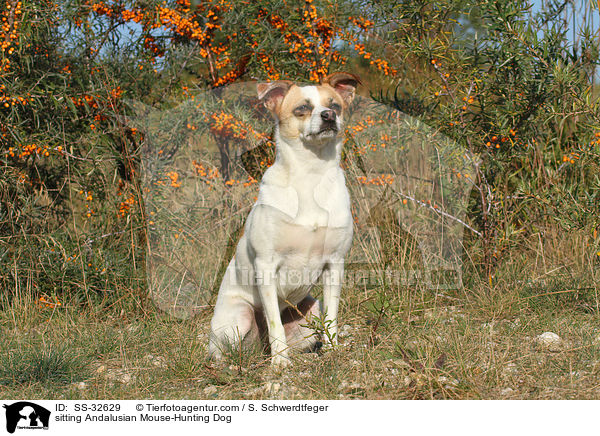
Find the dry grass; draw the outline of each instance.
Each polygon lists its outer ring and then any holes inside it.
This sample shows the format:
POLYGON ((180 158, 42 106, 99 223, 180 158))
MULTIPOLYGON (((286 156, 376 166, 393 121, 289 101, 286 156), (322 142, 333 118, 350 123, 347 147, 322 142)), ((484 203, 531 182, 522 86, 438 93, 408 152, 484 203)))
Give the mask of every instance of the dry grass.
POLYGON ((211 309, 207 308, 190 320, 177 320, 158 311, 137 318, 109 316, 79 310, 67 302, 59 309, 37 308, 33 301, 14 300, 8 309, 0 313, 0 321, 5 339, 0 347, 0 397, 107 399, 111 398, 304 399, 583 399, 600 398, 600 330, 598 326, 597 271, 576 258, 578 243, 573 238, 556 246, 552 239, 520 259, 514 257, 503 264, 492 284, 471 279, 464 290, 443 293, 407 287, 389 288, 381 287, 344 289, 340 315, 341 321, 340 345, 333 350, 293 356, 293 366, 282 373, 273 373, 267 356, 258 351, 231 354, 224 365, 215 365, 207 360, 206 348, 211 309), (562 339, 550 348, 539 343, 535 338, 545 331, 552 331, 562 339), (573 265, 561 265, 553 255, 560 247, 563 254, 571 254, 573 265), (51 369, 37 373, 38 377, 18 377, 34 367, 51 369), (57 355, 61 356, 48 364, 48 356, 57 355))

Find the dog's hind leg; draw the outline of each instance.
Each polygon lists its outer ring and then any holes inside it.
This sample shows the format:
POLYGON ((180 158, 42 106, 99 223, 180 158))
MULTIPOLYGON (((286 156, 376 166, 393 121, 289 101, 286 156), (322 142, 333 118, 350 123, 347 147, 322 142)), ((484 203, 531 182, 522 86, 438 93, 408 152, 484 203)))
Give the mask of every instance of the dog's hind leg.
POLYGON ((308 295, 297 306, 285 308, 281 314, 282 321, 285 331, 288 344, 290 348, 296 351, 309 352, 317 348, 319 343, 319 339, 315 331, 308 325, 313 322, 315 317, 319 318, 321 313, 319 301, 308 295))
POLYGON ((225 354, 240 346, 251 346, 257 342, 259 338, 259 330, 256 322, 254 308, 247 302, 237 297, 220 296, 215 307, 215 311, 211 323, 211 330, 209 344, 209 354, 211 358, 220 359, 225 354))

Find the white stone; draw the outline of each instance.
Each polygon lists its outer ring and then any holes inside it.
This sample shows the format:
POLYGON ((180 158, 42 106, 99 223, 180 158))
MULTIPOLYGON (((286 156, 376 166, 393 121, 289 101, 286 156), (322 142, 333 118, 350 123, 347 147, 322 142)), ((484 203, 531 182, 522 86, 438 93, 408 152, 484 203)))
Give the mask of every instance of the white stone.
POLYGON ((509 362, 503 370, 503 375, 507 376, 514 375, 518 373, 518 369, 516 364, 512 362, 510 364, 509 362))
POLYGON ((126 373, 124 373, 119 377, 119 381, 124 384, 129 384, 133 379, 133 378, 130 374, 126 373))
POLYGON ((264 386, 264 392, 267 394, 275 395, 279 392, 281 388, 281 384, 278 382, 272 382, 268 381, 264 386))
POLYGON ((166 368, 167 366, 166 360, 165 358, 161 356, 157 356, 152 362, 152 364, 156 367, 162 368, 166 368))
POLYGON ((453 378, 444 376, 439 376, 437 379, 438 383, 443 384, 444 388, 449 390, 452 389, 456 388, 456 387, 459 383, 459 381, 453 378))
POLYGON ((228 369, 233 372, 239 372, 244 373, 248 371, 247 368, 236 365, 230 364, 232 365, 229 365, 228 369))
POLYGON ((338 332, 338 336, 341 338, 346 338, 344 337, 352 336, 354 329, 349 325, 345 324, 340 328, 338 332))
POLYGON ((562 340, 556 333, 550 332, 544 332, 536 337, 534 340, 539 346, 549 351, 557 352, 561 350, 562 346, 562 340))
POLYGON ((357 382, 352 382, 342 381, 338 387, 338 390, 342 391, 347 392, 354 390, 362 389, 362 386, 357 382))
POLYGON ((216 394, 218 391, 217 387, 213 385, 209 385, 203 389, 204 394, 208 396, 216 394))

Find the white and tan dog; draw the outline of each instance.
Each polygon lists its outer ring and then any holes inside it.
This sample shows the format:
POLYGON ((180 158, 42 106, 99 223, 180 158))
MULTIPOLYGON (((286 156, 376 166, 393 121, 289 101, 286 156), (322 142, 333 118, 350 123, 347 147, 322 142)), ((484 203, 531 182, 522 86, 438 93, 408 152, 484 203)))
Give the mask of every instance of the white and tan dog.
POLYGON ((320 314, 319 303, 310 296, 311 287, 323 275, 324 324, 329 329, 328 336, 337 342, 337 317, 345 256, 351 245, 353 226, 349 196, 340 162, 343 139, 343 111, 352 102, 359 79, 350 73, 333 73, 316 86, 299 86, 287 80, 257 84, 258 97, 276 118, 276 160, 265 173, 260 184, 258 198, 247 219, 244 231, 221 284, 211 324, 209 351, 212 357, 221 358, 225 346, 240 345, 244 341, 258 339, 261 320, 266 322, 273 366, 286 366, 289 362, 288 349, 311 349, 318 339, 306 325, 306 319, 320 314))

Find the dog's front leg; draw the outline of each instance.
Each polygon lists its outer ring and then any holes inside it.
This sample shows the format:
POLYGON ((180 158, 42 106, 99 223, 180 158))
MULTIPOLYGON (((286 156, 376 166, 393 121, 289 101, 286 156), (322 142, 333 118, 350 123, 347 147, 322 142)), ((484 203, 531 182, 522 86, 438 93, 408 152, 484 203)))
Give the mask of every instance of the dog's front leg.
POLYGON ((286 339, 285 330, 282 323, 277 293, 276 272, 276 265, 269 262, 263 262, 257 259, 255 262, 255 268, 257 279, 257 284, 267 326, 272 358, 272 365, 278 367, 286 367, 290 362, 288 355, 288 347, 286 339))
POLYGON ((344 260, 342 259, 334 262, 330 262, 323 273, 323 293, 325 317, 326 337, 323 338, 326 344, 333 345, 337 345, 338 341, 338 326, 337 317, 341 292, 342 281, 344 270, 344 260))

